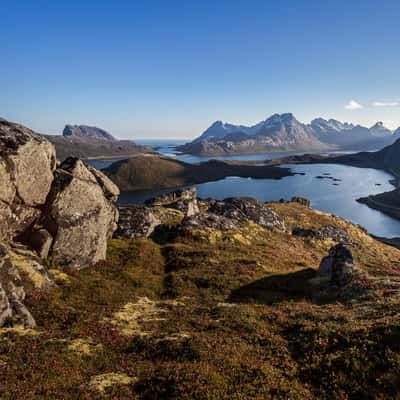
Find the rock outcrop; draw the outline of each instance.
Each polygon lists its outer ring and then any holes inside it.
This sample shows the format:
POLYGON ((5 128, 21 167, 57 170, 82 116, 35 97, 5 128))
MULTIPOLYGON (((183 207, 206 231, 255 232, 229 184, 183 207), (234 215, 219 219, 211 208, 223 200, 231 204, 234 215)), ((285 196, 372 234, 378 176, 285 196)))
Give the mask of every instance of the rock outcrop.
POLYGON ((223 216, 234 221, 241 222, 251 221, 267 229, 276 229, 285 232, 287 231, 284 220, 266 204, 255 199, 251 198, 228 198, 222 201, 214 201, 209 208, 209 212, 223 216))
POLYGON ((9 325, 18 325, 32 328, 36 323, 24 303, 27 290, 45 290, 55 285, 41 261, 51 256, 52 261, 62 267, 80 268, 91 265, 106 258, 107 242, 117 227, 118 211, 114 204, 119 194, 119 190, 104 174, 76 159, 68 159, 57 167, 55 149, 46 139, 23 126, 0 120, 0 326, 9 325))
POLYGON ((215 214, 210 212, 206 212, 193 216, 184 218, 182 222, 181 227, 183 230, 188 229, 197 229, 201 230, 205 229, 210 228, 223 231, 228 230, 234 230, 239 228, 239 224, 238 221, 233 220, 224 216, 215 214))
POLYGON ((230 198, 220 201, 209 199, 198 199, 196 189, 192 188, 173 192, 148 200, 145 206, 119 206, 120 218, 115 236, 125 238, 142 238, 151 236, 156 230, 162 231, 162 227, 166 225, 173 226, 176 232, 193 229, 200 230, 210 228, 218 230, 238 230, 243 223, 253 222, 269 230, 275 229, 284 232, 288 232, 283 219, 265 203, 256 200, 252 198, 230 198))
POLYGON ((121 206, 119 209, 119 215, 118 228, 115 234, 116 237, 129 239, 144 238, 148 237, 154 232, 155 228, 161 224, 161 222, 155 215, 151 208, 143 206, 121 206))
POLYGON ((318 272, 319 276, 328 278, 330 286, 340 288, 347 284, 350 280, 353 273, 353 256, 350 250, 346 246, 342 244, 338 244, 329 250, 329 255, 323 258, 319 267, 318 272))
POLYGON ((119 217, 118 228, 115 234, 116 237, 129 239, 150 237, 156 228, 169 223, 173 219, 177 218, 181 220, 185 217, 194 217, 200 212, 196 195, 198 193, 194 187, 190 189, 180 190, 175 191, 147 200, 144 206, 136 205, 119 207, 119 217))
POLYGON ((296 236, 305 237, 315 238, 321 240, 325 240, 329 239, 335 242, 344 244, 356 247, 358 245, 353 242, 346 230, 337 227, 333 225, 326 225, 316 229, 306 229, 297 227, 293 229, 292 234, 296 236))
POLYGON ((53 181, 53 175, 56 165, 55 150, 50 143, 26 127, 5 121, 0 121, 0 239, 11 239, 25 231, 40 215, 53 181))
POLYGON ((117 227, 118 211, 113 202, 119 194, 118 188, 105 176, 101 172, 87 166, 77 158, 69 158, 63 162, 55 172, 55 178, 47 202, 45 211, 41 222, 54 238, 50 254, 52 258, 58 265, 79 268, 91 265, 106 258, 107 242, 112 236, 117 227))
POLYGON ((54 285, 46 270, 41 263, 39 258, 32 252, 20 245, 8 245, 0 244, 0 326, 20 326, 32 328, 36 325, 34 318, 24 304, 26 293, 25 287, 41 290, 48 289, 54 285))
POLYGON ((197 192, 196 188, 191 188, 189 189, 179 190, 154 198, 150 199, 146 201, 146 205, 153 206, 159 206, 176 209, 184 213, 188 217, 192 216, 199 213, 199 208, 197 200, 197 192))

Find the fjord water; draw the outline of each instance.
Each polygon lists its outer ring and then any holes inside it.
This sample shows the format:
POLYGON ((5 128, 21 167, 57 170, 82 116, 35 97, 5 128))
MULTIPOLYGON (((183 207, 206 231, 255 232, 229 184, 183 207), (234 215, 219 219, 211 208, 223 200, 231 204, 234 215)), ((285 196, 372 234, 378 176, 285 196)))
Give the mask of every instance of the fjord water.
MULTIPOLYGON (((253 197, 263 201, 276 201, 282 198, 289 199, 293 196, 303 196, 311 200, 312 207, 322 211, 334 214, 361 225, 374 235, 388 237, 400 237, 400 221, 399 221, 356 201, 358 198, 394 189, 389 182, 392 176, 383 171, 371 169, 364 169, 340 165, 328 164, 317 164, 307 165, 284 165, 293 171, 304 175, 289 176, 279 180, 263 179, 254 179, 231 177, 218 181, 195 185, 198 191, 198 196, 202 198, 212 197, 218 199, 223 199, 227 197, 253 197), (339 179, 341 181, 334 181, 328 177, 339 179), (323 176, 328 178, 320 179, 316 176, 323 176)), ((139 204, 149 198, 171 190, 162 190, 142 192, 127 192, 122 194, 119 200, 121 204, 139 204)))
MULTIPOLYGON (((282 198, 289 199, 294 196, 303 196, 310 199, 312 207, 319 210, 337 215, 348 220, 361 225, 374 235, 386 237, 400 237, 400 221, 399 221, 356 201, 358 198, 387 191, 394 190, 389 181, 394 177, 384 171, 331 164, 307 164, 305 165, 284 165, 294 172, 301 174, 284 178, 280 180, 262 179, 252 179, 231 177, 218 181, 194 185, 197 189, 199 197, 205 198, 210 197, 218 199, 229 197, 247 196, 256 198, 262 201, 276 201, 282 198), (324 179, 316 178, 323 175, 324 179)), ((172 190, 172 188, 154 191, 121 193, 119 204, 140 204, 149 198, 172 190)), ((164 141, 154 142, 144 141, 141 143, 156 146, 160 153, 171 156, 175 153, 173 147, 183 142, 181 141, 164 141)), ((265 154, 218 157, 211 158, 223 159, 264 160, 288 155, 288 153, 269 153, 265 154)), ((179 159, 186 162, 199 162, 207 160, 211 157, 201 157, 186 155, 175 155, 179 159)))

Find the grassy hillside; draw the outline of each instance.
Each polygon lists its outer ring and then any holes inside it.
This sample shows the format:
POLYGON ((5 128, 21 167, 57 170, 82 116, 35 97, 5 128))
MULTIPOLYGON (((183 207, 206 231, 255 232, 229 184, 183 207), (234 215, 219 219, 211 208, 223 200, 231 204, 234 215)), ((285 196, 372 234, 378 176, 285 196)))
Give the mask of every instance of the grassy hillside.
POLYGON ((177 187, 199 183, 218 180, 231 176, 260 178, 279 179, 286 176, 292 175, 289 169, 266 166, 244 165, 234 163, 212 160, 197 164, 191 164, 170 158, 153 155, 141 155, 125 160, 117 161, 107 168, 104 171, 122 191, 130 191, 177 187))
POLYGON ((320 213, 294 203, 272 205, 289 227, 318 228, 329 224, 345 229, 355 244, 353 251, 360 277, 346 293, 321 296, 314 276, 320 260, 332 245, 331 241, 298 237, 287 233, 266 230, 255 224, 245 223, 239 231, 196 230, 176 231, 170 225, 170 234, 158 234, 152 239, 127 241, 113 240, 108 249, 108 260, 94 267, 70 274, 52 268, 59 284, 58 289, 29 298, 29 306, 39 326, 37 330, 23 331, 4 329, 0 331, 0 391, 2 399, 188 399, 396 399, 400 383, 400 251, 374 240, 358 227, 335 217, 320 213))

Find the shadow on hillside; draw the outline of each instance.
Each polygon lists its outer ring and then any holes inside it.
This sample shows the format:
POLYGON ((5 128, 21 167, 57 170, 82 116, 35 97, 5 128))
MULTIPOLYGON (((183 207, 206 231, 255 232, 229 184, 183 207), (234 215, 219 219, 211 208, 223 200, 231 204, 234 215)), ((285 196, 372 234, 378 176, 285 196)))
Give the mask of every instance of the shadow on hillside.
POLYGON ((239 303, 272 304, 290 300, 299 300, 303 299, 312 300, 312 296, 313 288, 309 280, 316 276, 316 271, 311 268, 301 270, 291 273, 268 276, 241 287, 233 291, 229 297, 229 301, 239 303))

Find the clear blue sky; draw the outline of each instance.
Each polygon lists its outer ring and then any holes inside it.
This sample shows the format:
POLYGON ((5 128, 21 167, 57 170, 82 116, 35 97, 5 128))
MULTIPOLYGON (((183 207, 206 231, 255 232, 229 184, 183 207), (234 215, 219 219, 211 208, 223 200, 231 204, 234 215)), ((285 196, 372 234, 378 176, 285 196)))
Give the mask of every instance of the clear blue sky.
POLYGON ((197 135, 216 119, 237 123, 252 124, 276 112, 293 112, 300 120, 307 122, 315 116, 331 117, 369 125, 381 119, 391 128, 400 126, 400 46, 400 0, 338 0, 236 1, 200 0, 124 1, 0 0, 0 29, 1 51, 0 74, 0 116, 22 123, 44 133, 60 133, 65 123, 91 124, 102 127, 122 138, 189 138, 197 135))

